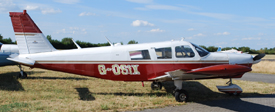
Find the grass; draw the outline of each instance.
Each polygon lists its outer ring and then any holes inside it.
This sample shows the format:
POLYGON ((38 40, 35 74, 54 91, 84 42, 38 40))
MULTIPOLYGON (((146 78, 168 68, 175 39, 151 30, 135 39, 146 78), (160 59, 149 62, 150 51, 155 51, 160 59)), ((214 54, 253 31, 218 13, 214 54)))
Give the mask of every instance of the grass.
MULTIPOLYGON (((116 111, 137 110, 141 110, 147 108, 155 108, 167 106, 183 105, 186 103, 180 103, 176 102, 172 92, 175 88, 173 82, 163 82, 163 90, 152 91, 150 87, 150 82, 145 82, 145 87, 142 87, 141 82, 126 82, 105 80, 82 76, 40 69, 33 69, 31 70, 26 67, 25 71, 29 74, 28 79, 16 79, 19 69, 15 66, 0 67, 0 111, 70 111, 116 111)), ((216 85, 223 85, 229 80, 225 79, 213 79, 207 80, 189 81, 183 82, 183 87, 189 92, 190 98, 190 102, 198 102, 206 100, 236 98, 235 96, 229 96, 226 94, 222 93, 217 90, 216 85)), ((234 80, 234 83, 242 87, 244 91, 242 96, 248 96, 264 94, 274 94, 275 90, 275 84, 271 84, 260 82, 254 82, 234 80)))
MULTIPOLYGON (((275 55, 271 54, 266 54, 264 58, 262 59, 275 59, 275 55)), ((258 55, 256 54, 255 54, 253 55, 258 55)))
MULTIPOLYGON (((252 72, 257 73, 262 73, 271 74, 275 74, 275 62, 273 61, 262 61, 258 63, 253 65, 252 68, 252 72)), ((275 55, 271 55, 267 54, 266 55, 263 59, 275 59, 275 55)))
POLYGON ((258 63, 253 65, 252 68, 252 72, 257 73, 262 73, 271 74, 275 74, 275 62, 273 61, 262 61, 258 63))

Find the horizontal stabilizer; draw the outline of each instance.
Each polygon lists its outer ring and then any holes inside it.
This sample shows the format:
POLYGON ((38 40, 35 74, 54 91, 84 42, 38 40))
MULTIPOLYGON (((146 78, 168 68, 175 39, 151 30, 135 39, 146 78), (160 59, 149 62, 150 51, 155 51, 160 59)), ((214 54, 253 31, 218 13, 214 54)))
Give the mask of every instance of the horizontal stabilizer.
POLYGON ((32 66, 33 64, 34 66, 35 61, 30 59, 28 59, 24 57, 25 58, 21 57, 16 57, 14 58, 6 58, 9 60, 19 63, 32 66))
POLYGON ((217 65, 201 68, 195 69, 191 71, 184 73, 187 74, 196 74, 213 75, 218 75, 222 76, 229 75, 236 75, 251 71, 252 69, 249 67, 241 65, 233 65, 226 64, 222 65, 217 65))

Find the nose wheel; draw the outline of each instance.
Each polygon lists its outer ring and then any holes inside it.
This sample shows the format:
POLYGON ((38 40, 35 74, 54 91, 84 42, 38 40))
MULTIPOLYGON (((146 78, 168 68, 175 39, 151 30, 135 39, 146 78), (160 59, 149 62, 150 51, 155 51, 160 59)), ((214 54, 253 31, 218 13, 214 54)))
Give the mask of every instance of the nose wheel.
POLYGON ((152 82, 151 85, 151 89, 154 90, 161 90, 162 89, 162 85, 161 82, 152 82))

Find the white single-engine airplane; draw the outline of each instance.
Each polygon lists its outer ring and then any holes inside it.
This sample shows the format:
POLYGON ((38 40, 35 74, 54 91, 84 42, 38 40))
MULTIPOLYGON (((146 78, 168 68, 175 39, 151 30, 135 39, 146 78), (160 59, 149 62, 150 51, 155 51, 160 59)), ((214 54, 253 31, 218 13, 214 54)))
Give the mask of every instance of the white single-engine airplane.
MULTIPOLYGON (((175 99, 180 102, 186 101, 188 99, 188 95, 186 91, 182 89, 182 82, 185 80, 208 79, 215 78, 239 78, 245 73, 251 71, 252 64, 259 62, 262 57, 264 57, 264 53, 254 57, 248 54, 218 53, 211 53, 192 43, 184 41, 168 41, 164 42, 139 44, 110 46, 106 47, 86 48, 82 48, 70 50, 57 51, 49 42, 27 13, 25 9, 23 12, 10 12, 10 15, 20 53, 17 57, 9 58, 8 59, 24 65, 30 66, 32 68, 41 68, 58 71, 105 79, 119 81, 152 81, 151 89, 161 89, 162 86, 160 82, 165 81, 174 81, 174 85, 176 86, 175 95, 175 99)), ((230 90, 228 93, 237 91, 230 90)), ((223 90, 227 88, 219 88, 223 90)))

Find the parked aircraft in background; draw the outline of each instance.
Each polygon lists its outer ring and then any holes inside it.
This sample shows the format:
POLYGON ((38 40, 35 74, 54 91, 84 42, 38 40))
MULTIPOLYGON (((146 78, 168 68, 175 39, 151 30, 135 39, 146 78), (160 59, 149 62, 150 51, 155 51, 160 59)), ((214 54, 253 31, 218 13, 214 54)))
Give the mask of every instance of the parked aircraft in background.
POLYGON ((233 49, 227 50, 222 51, 221 48, 222 50, 221 46, 219 46, 217 52, 228 53, 240 53, 238 54, 244 53, 242 51, 238 51, 238 50, 231 48, 233 49))
POLYGON ((7 58, 11 57, 15 57, 19 55, 19 53, 18 46, 13 44, 4 44, 0 43, 0 67, 2 66, 15 65, 19 65, 20 72, 19 77, 20 78, 26 78, 27 76, 27 75, 23 70, 20 64, 17 63, 13 61, 7 60, 7 58))
POLYGON ((188 98, 188 94, 182 87, 182 82, 186 80, 208 79, 217 78, 227 78, 231 80, 229 86, 223 87, 218 87, 221 91, 229 93, 240 93, 241 91, 231 86, 232 84, 231 78, 238 78, 242 77, 244 73, 251 71, 252 64, 258 63, 265 54, 261 54, 254 57, 248 54, 223 53, 213 52, 211 53, 200 47, 192 43, 185 41, 171 41, 151 43, 111 46, 104 47, 82 48, 70 50, 65 50, 59 51, 54 48, 45 37, 41 31, 32 20, 25 10, 22 12, 10 12, 10 15, 17 43, 19 47, 19 56, 8 58, 9 60, 35 68, 41 68, 58 71, 105 79, 119 81, 152 81, 151 88, 154 89, 161 89, 161 82, 166 81, 174 81, 174 85, 176 86, 175 95, 175 99, 180 102, 186 101, 188 98))

